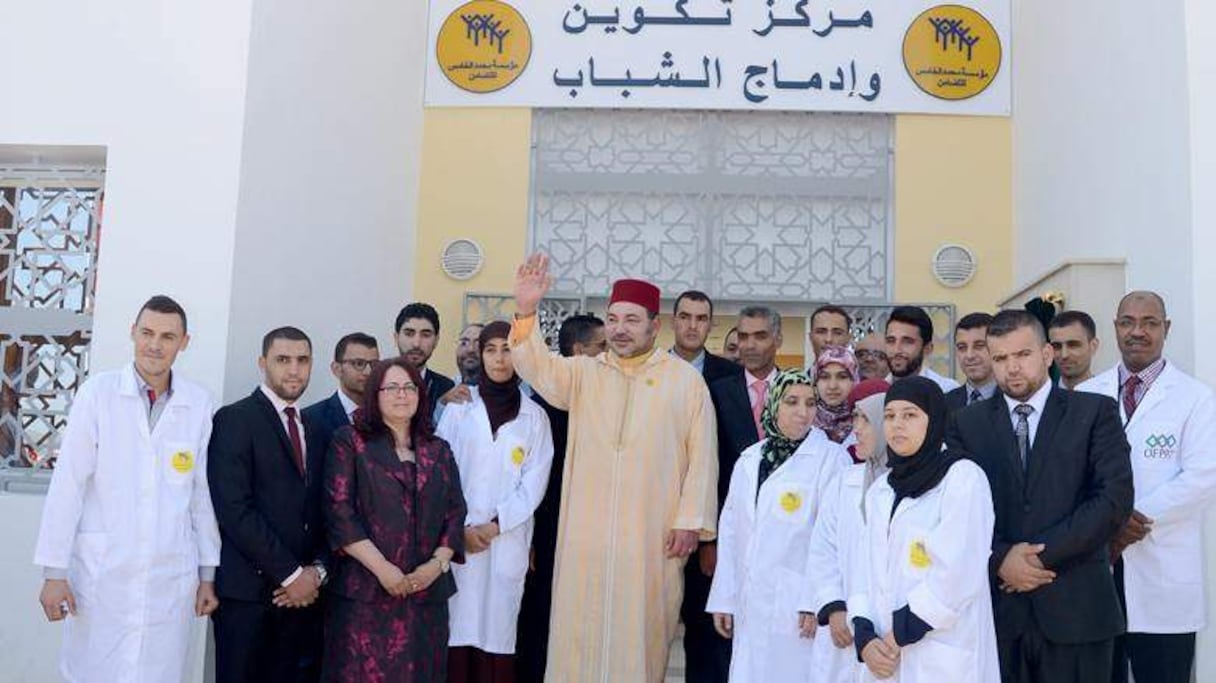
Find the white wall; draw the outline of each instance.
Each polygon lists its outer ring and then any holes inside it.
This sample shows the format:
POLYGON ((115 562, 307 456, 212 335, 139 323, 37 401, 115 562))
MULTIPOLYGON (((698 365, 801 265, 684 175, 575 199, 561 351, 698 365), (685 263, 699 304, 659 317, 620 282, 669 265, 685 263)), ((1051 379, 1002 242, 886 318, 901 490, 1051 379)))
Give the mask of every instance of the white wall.
MULTIPOLYGON (((1216 44, 1210 27, 1216 26, 1216 5, 1209 0, 1186 0, 1186 14, 1190 103, 1191 169, 1193 241, 1192 247, 1193 289, 1196 308, 1192 323, 1196 349, 1208 349, 1212 339, 1216 338, 1216 270, 1213 266, 1213 258, 1216 254, 1216 188, 1216 93, 1211 89, 1216 82, 1216 44)), ((1199 636, 1196 678, 1199 682, 1216 680, 1216 629, 1210 628, 1199 636)), ((1209 510, 1206 528, 1207 572, 1210 577, 1216 571, 1216 510, 1209 510)), ((1196 354, 1195 373, 1205 382, 1216 386, 1216 355, 1209 352, 1196 354)), ((1209 621, 1216 615, 1216 588, 1210 581, 1207 598, 1209 621)))
MULTIPOLYGON (((1155 289, 1166 297, 1174 324, 1167 348, 1170 357, 1208 383, 1216 386, 1216 356, 1206 352, 1216 334, 1216 192, 1216 50, 1211 27, 1216 25, 1216 6, 1208 0, 1162 0, 1152 3, 1038 0, 1022 0, 1014 5, 1018 66, 1014 81, 1016 268, 1019 281, 1054 261, 1094 257, 1126 257, 1129 287, 1155 289)), ((1216 612, 1216 511, 1209 510, 1206 539, 1207 589, 1209 624, 1216 612)), ((1210 627, 1199 635, 1196 675, 1198 681, 1216 680, 1216 630, 1210 627)))
MULTIPOLYGON (((392 318, 411 292, 425 38, 425 2, 312 3, 306 8, 281 0, 239 0, 217 4, 166 0, 63 0, 53 3, 5 3, 6 38, 0 44, 0 63, 11 65, 4 84, 14 99, 0 109, 0 144, 107 146, 107 189, 92 350, 94 368, 110 367, 130 359, 127 331, 139 304, 155 292, 177 297, 188 311, 193 342, 178 367, 227 401, 246 393, 256 381, 255 359, 261 335, 273 325, 296 324, 313 334, 319 358, 328 359, 339 335, 358 328, 377 335, 390 350, 392 318)), ((40 574, 30 563, 42 498, 0 494, 0 518, 7 522, 0 541, 7 551, 0 560, 0 651, 6 652, 0 681, 54 681, 59 628, 45 623, 35 603, 40 574)), ((315 371, 313 397, 333 388, 324 362, 315 371)))
MULTIPOLYGON (((1192 274, 1192 245, 1186 51, 1183 0, 1159 0, 1148 5, 1128 0, 1020 0, 1013 5, 1016 60, 1014 77, 1015 237, 1015 282, 1022 282, 1061 261, 1079 258, 1114 257, 1128 259, 1128 286, 1158 290, 1167 298, 1173 319, 1182 322, 1170 345, 1170 354, 1182 367, 1193 368, 1195 344, 1189 328, 1196 314, 1192 274)), ((1100 319, 1100 337, 1113 342, 1112 322, 1100 319)))
POLYGON ((395 350, 391 336, 393 318, 411 293, 421 132, 426 2, 311 2, 305 12, 298 3, 282 0, 257 0, 254 5, 246 126, 231 305, 231 319, 224 399, 230 401, 248 393, 258 381, 256 362, 263 333, 282 324, 300 327, 313 338, 316 360, 308 401, 334 390, 328 364, 336 340, 348 331, 364 331, 380 338, 382 355, 395 350))
MULTIPOLYGON (((6 105, 0 108, 0 143, 50 145, 103 145, 108 147, 105 219, 100 256, 92 354, 94 368, 110 367, 130 359, 127 330, 139 305, 151 294, 163 292, 179 298, 189 314, 195 344, 180 360, 182 371, 204 383, 218 397, 222 386, 228 324, 228 305, 237 199, 251 0, 211 3, 170 0, 61 0, 57 2, 4 2, 5 39, 0 42, 0 63, 5 64, 6 105)), ((0 679, 7 681, 55 681, 60 628, 45 623, 36 601, 40 572, 30 564, 42 501, 40 496, 0 495, 0 519, 4 520, 0 566, 0 650, 5 653, 0 679)))

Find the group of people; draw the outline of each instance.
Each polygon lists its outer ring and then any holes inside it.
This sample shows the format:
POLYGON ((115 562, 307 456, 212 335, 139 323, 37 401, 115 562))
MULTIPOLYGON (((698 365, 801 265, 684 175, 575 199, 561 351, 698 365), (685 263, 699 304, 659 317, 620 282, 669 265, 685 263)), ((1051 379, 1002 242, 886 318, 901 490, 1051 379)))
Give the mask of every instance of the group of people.
POLYGON ((149 299, 132 325, 133 363, 89 378, 75 398, 49 489, 35 559, 46 574, 40 601, 48 619, 65 621, 60 672, 71 681, 181 681, 194 618, 211 616, 217 681, 662 682, 681 621, 688 682, 800 681, 1121 682, 1188 682, 1204 614, 1200 514, 1216 491, 1216 403, 1210 390, 1164 359, 1170 323, 1161 296, 1135 291, 1122 299, 1114 326, 1122 362, 1093 377, 1097 325, 1082 312, 1063 312, 1046 325, 1025 310, 967 314, 954 327, 962 385, 929 369, 934 323, 919 307, 896 306, 883 329, 855 341, 848 311, 829 304, 811 316, 809 368, 777 368, 783 325, 778 312, 761 304, 742 308, 719 356, 705 349, 714 318, 713 300, 701 291, 682 292, 671 310, 674 346, 658 348, 662 293, 644 280, 616 281, 605 318, 579 314, 563 321, 551 354, 536 313, 552 282, 547 258, 536 254, 517 269, 514 319, 468 326, 456 342, 457 382, 427 368, 441 333, 436 310, 419 302, 402 308, 394 327, 397 354, 382 359, 374 337, 356 332, 339 340, 330 366, 339 390, 306 409, 297 404, 310 382, 314 352, 307 334, 290 326, 267 332, 258 361, 263 380, 250 396, 215 411, 206 392, 171 369, 189 341, 185 310, 166 296, 149 299))

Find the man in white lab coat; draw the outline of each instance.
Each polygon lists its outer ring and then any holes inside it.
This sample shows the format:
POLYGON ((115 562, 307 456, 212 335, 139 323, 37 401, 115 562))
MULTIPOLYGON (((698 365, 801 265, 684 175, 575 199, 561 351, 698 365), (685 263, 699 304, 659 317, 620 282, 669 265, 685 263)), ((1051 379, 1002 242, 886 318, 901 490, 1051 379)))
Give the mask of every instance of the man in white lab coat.
POLYGON ((171 372, 174 359, 188 344, 186 316, 181 306, 168 297, 156 296, 143 305, 131 330, 135 354, 133 365, 92 376, 77 392, 68 419, 45 504, 34 561, 44 568, 45 581, 39 599, 49 621, 66 620, 59 670, 66 681, 154 683, 183 680, 194 617, 210 614, 218 604, 213 583, 220 556, 220 539, 208 488, 205 459, 211 426, 212 403, 205 389, 171 372))
POLYGON ((1170 324, 1163 299, 1155 292, 1135 291, 1123 297, 1114 325, 1122 360, 1120 364, 1077 388, 1116 398, 1131 448, 1135 493, 1134 513, 1113 542, 1112 556, 1122 560, 1115 563, 1116 584, 1124 598, 1128 632, 1116 645, 1114 682, 1127 682, 1128 663, 1137 683, 1189 683, 1194 660, 1196 632, 1205 627, 1202 525, 1204 508, 1216 497, 1216 400, 1211 389, 1185 373, 1162 355, 1170 324))

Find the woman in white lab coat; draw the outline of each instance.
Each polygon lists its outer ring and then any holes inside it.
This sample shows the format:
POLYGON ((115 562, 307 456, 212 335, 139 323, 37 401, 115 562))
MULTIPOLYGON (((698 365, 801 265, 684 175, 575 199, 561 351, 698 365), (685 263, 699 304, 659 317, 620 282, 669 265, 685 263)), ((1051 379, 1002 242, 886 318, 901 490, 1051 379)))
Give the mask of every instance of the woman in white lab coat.
POLYGON ((848 402, 853 408, 854 422, 851 434, 856 442, 850 450, 856 462, 837 474, 825 499, 812 535, 807 562, 807 578, 801 608, 805 614, 814 616, 819 626, 829 629, 815 637, 811 679, 817 683, 842 683, 856 681, 859 666, 853 646, 853 635, 849 623, 847 596, 859 592, 861 544, 864 534, 864 493, 887 468, 887 445, 882 430, 882 422, 885 394, 890 385, 882 379, 870 379, 857 384, 848 396, 848 402))
POLYGON ((981 468, 958 453, 943 450, 947 419, 944 393, 931 379, 912 377, 896 381, 885 396, 884 427, 891 469, 874 483, 865 496, 866 529, 862 560, 865 574, 863 593, 849 598, 857 651, 866 666, 860 680, 888 679, 905 683, 937 683, 941 682, 998 683, 1000 676, 987 566, 994 524, 994 512, 989 485, 981 468))
POLYGON ((534 513, 545 492, 553 457, 552 432, 545 412, 522 392, 510 358, 508 323, 497 321, 486 326, 478 339, 483 370, 467 404, 448 404, 436 432, 450 444, 457 463, 468 510, 465 532, 466 563, 452 567, 458 591, 450 600, 449 683, 490 683, 513 679, 516 627, 529 560, 534 513))
POLYGON ((803 370, 787 370, 778 375, 771 386, 761 420, 767 438, 743 452, 734 468, 719 525, 718 561, 706 609, 713 614, 715 628, 723 637, 733 639, 730 680, 739 683, 774 680, 805 681, 810 675, 812 640, 816 627, 814 619, 799 620, 798 599, 804 584, 807 549, 821 504, 834 475, 851 463, 846 451, 813 427, 816 397, 812 377, 803 370))

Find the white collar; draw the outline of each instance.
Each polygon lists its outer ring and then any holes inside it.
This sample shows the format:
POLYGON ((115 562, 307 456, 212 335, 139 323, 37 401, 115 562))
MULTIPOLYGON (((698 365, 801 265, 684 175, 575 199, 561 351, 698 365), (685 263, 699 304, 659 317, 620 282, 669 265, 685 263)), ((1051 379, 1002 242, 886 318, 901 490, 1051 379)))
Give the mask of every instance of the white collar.
POLYGON ((1052 388, 1052 383, 1049 379, 1027 401, 1018 401, 1013 399, 1007 395, 1004 396, 1010 416, 1015 416, 1014 410, 1017 406, 1025 404, 1035 409, 1032 415, 1041 416, 1044 410, 1046 402, 1052 388))
POLYGON ((282 414, 287 407, 295 407, 296 401, 286 402, 276 394, 263 382, 259 388, 266 397, 273 405, 277 413, 282 414))
POLYGON ((339 388, 337 394, 341 405, 348 418, 357 410, 359 406, 339 388))

